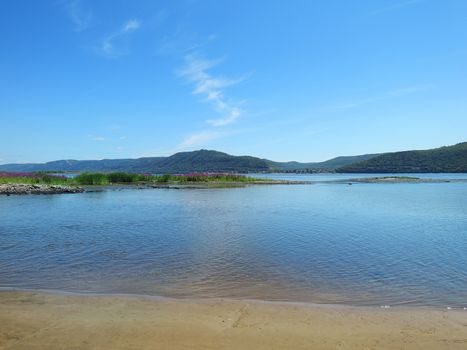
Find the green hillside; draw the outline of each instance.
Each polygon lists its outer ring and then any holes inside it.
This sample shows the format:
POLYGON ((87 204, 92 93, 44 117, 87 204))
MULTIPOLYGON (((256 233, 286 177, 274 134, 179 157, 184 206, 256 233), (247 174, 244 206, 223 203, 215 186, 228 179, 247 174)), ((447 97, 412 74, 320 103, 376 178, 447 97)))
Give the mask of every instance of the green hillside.
POLYGON ((201 150, 192 152, 183 152, 177 153, 169 157, 163 158, 153 164, 149 172, 156 173, 167 173, 192 172, 217 172, 221 171, 228 172, 246 172, 265 171, 269 170, 269 166, 264 160, 249 156, 234 156, 221 152, 209 150, 201 150))
POLYGON ((336 169, 340 167, 352 164, 358 162, 374 158, 375 157, 380 155, 378 154, 363 154, 365 155, 349 156, 344 156, 336 157, 326 161, 319 163, 314 163, 318 165, 319 165, 320 168, 327 169, 336 169))
POLYGON ((198 151, 177 153, 169 157, 150 157, 134 159, 115 159, 93 160, 62 160, 43 163, 31 164, 10 164, 0 165, 0 171, 18 171, 22 172, 41 171, 74 172, 81 172, 85 171, 98 172, 114 172, 119 171, 137 173, 176 173, 199 172, 254 172, 267 171, 271 168, 266 161, 258 158, 247 156, 233 156, 221 152, 206 150, 200 150, 198 151))
POLYGON ((353 164, 338 168, 337 172, 366 173, 417 173, 460 172, 467 172, 467 142, 449 146, 426 150, 418 150, 390 153, 386 153, 370 159, 353 164))
POLYGON ((316 171, 370 173, 441 172, 467 172, 467 142, 452 146, 420 151, 410 151, 380 154, 368 154, 356 156, 346 156, 338 157, 322 162, 299 163, 294 161, 288 162, 277 162, 250 156, 235 156, 212 150, 202 150, 187 152, 180 152, 168 157, 150 157, 134 159, 75 160, 59 160, 46 163, 28 164, 8 164, 0 165, 0 171, 32 172, 43 171, 72 172, 127 172, 136 173, 167 174, 197 172, 230 172, 235 173, 258 172, 312 172, 316 171))
POLYGON ((250 156, 235 156, 212 150, 199 150, 190 152, 180 152, 168 157, 150 157, 134 159, 75 160, 61 160, 44 163, 14 164, 0 165, 0 171, 32 172, 37 171, 78 172, 122 172, 159 174, 168 173, 209 172, 235 172, 239 173, 252 172, 270 172, 275 171, 284 172, 324 170, 331 171, 340 166, 349 164, 359 160, 371 158, 376 155, 368 155, 345 157, 339 157, 323 162, 307 163, 293 162, 277 162, 250 156))
POLYGON ((366 155, 350 156, 342 156, 333 158, 326 161, 320 162, 301 163, 296 161, 284 162, 277 162, 268 160, 264 160, 269 164, 270 169, 280 171, 300 171, 311 170, 311 171, 320 169, 323 170, 333 170, 343 166, 352 164, 360 161, 370 159, 380 154, 364 154, 366 155))

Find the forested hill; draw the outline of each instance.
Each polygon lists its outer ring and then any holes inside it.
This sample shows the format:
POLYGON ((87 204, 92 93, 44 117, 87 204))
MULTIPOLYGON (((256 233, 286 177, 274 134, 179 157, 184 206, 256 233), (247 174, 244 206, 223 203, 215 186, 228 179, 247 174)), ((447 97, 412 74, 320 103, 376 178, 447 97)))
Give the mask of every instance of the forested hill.
POLYGON ((467 172, 467 142, 463 142, 455 145, 426 150, 418 150, 390 153, 386 153, 370 159, 338 168, 337 171, 344 173, 410 173, 467 172))
POLYGON ((45 163, 35 164, 10 164, 0 165, 0 171, 49 171, 72 172, 95 171, 113 172, 120 171, 136 173, 160 173, 205 172, 245 172, 266 171, 270 168, 267 162, 258 158, 246 156, 233 156, 221 152, 206 150, 201 150, 190 152, 180 152, 168 157, 150 157, 134 159, 115 159, 93 160, 62 160, 45 163))
POLYGON ((255 157, 247 156, 234 156, 221 152, 209 150, 200 150, 198 151, 177 153, 169 157, 166 157, 154 164, 153 173, 167 173, 211 171, 212 172, 244 172, 267 171, 269 167, 266 161, 255 157))
POLYGON ((327 170, 332 171, 340 167, 351 164, 378 156, 380 154, 364 154, 366 155, 348 156, 341 156, 337 157, 321 162, 316 162, 302 163, 294 161, 286 162, 276 162, 268 160, 265 160, 268 164, 271 170, 284 171, 290 171, 313 170, 327 170))
POLYGON ((0 165, 0 171, 32 172, 37 171, 80 172, 86 171, 103 172, 114 172, 149 173, 153 174, 172 173, 207 172, 235 172, 239 173, 254 172, 295 172, 318 171, 329 171, 363 173, 447 172, 467 172, 467 142, 452 146, 420 151, 410 151, 379 154, 370 154, 355 156, 346 156, 338 157, 322 162, 301 163, 297 162, 277 162, 250 156, 235 156, 212 150, 202 150, 187 152, 180 152, 168 157, 150 157, 134 159, 75 160, 59 160, 46 163, 28 164, 8 164, 0 165))
POLYGON ((0 171, 12 171, 23 172, 44 171, 73 172, 94 171, 113 172, 120 171, 136 173, 150 173, 154 174, 167 173, 210 172, 261 172, 284 171, 313 171, 318 169, 326 171, 331 171, 340 166, 349 164, 376 155, 368 155, 344 157, 339 157, 323 162, 306 163, 292 162, 277 162, 250 156, 235 156, 212 150, 199 150, 190 152, 180 152, 168 157, 150 157, 134 159, 75 160, 61 160, 44 163, 16 164, 10 164, 0 165, 0 171))

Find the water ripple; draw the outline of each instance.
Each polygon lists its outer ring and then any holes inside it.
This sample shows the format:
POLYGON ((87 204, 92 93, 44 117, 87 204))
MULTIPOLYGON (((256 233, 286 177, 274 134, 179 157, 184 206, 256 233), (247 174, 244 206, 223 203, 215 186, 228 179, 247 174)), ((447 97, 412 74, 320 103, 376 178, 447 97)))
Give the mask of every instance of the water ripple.
POLYGON ((103 292, 148 294, 179 297, 219 297, 354 304, 359 305, 404 305, 467 306, 467 183, 445 183, 440 184, 355 185, 350 187, 334 184, 306 186, 264 186, 230 189, 177 191, 161 190, 104 192, 68 196, 0 197, 0 286, 103 292))

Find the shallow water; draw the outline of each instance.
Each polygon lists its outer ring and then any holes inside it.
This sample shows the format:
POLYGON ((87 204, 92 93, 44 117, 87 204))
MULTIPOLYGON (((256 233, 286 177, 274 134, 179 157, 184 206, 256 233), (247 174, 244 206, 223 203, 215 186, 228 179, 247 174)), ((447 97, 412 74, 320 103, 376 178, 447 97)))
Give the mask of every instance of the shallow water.
POLYGON ((0 287, 9 287, 158 295, 176 297, 217 297, 297 301, 362 305, 413 305, 467 307, 467 183, 377 184, 361 184, 349 185, 328 183, 311 185, 265 185, 223 189, 189 189, 181 190, 161 189, 113 191, 68 195, 0 197, 0 287))

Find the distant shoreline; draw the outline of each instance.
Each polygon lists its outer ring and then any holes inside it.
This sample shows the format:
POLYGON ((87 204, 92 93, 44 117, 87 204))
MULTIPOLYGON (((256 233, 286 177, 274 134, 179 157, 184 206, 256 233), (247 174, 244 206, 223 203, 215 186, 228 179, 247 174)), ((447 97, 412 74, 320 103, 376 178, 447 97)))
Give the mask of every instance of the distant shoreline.
POLYGON ((101 185, 84 185, 80 186, 72 185, 59 185, 39 184, 17 183, 6 183, 0 184, 0 195, 54 194, 74 194, 115 190, 133 190, 156 189, 205 189, 228 188, 240 188, 252 185, 301 185, 324 184, 398 184, 405 183, 409 184, 466 183, 467 179, 441 179, 423 178, 404 176, 386 176, 382 177, 376 177, 354 178, 322 181, 257 179, 249 181, 233 181, 179 182, 175 181, 162 183, 116 183, 101 185))
POLYGON ((90 298, 94 297, 99 298, 122 298, 148 300, 158 302, 202 303, 213 303, 217 302, 234 303, 248 303, 264 305, 289 306, 326 309, 345 309, 368 310, 376 311, 381 309, 388 310, 421 310, 442 311, 447 310, 467 312, 465 308, 460 306, 456 307, 447 307, 438 305, 411 304, 410 301, 389 303, 388 305, 378 305, 343 303, 338 303, 315 301, 270 299, 234 297, 208 297, 186 296, 172 296, 153 294, 116 292, 82 291, 78 291, 55 289, 16 287, 10 287, 0 286, 0 296, 4 293, 25 293, 63 297, 77 297, 90 298))
POLYGON ((139 173, 165 174, 199 172, 260 173, 280 172, 287 173, 408 173, 467 173, 467 142, 462 142, 454 145, 425 150, 414 150, 398 152, 363 154, 354 156, 340 156, 319 162, 303 162, 291 161, 281 162, 250 156, 236 156, 213 150, 204 149, 186 152, 179 152, 167 157, 148 157, 133 159, 115 159, 85 160, 63 159, 45 163, 5 164, 0 164, 0 171, 7 171, 84 172, 109 172, 113 171, 139 173))
POLYGON ((138 189, 161 188, 198 188, 241 187, 247 185, 303 184, 308 184, 310 181, 284 180, 266 179, 249 177, 244 175, 224 173, 206 173, 172 174, 159 175, 116 172, 110 173, 82 173, 73 177, 67 177, 62 175, 39 172, 24 173, 20 172, 12 173, 0 172, 0 194, 10 195, 19 194, 46 194, 79 193, 99 190, 122 188, 138 189))
POLYGON ((312 184, 312 181, 298 181, 276 180, 265 180, 263 181, 235 182, 202 182, 186 183, 172 182, 159 184, 133 183, 126 184, 120 183, 101 185, 68 186, 58 185, 36 184, 12 183, 0 184, 0 195, 26 195, 31 194, 38 195, 61 194, 76 194, 90 192, 99 192, 109 190, 119 190, 128 189, 132 190, 155 189, 198 189, 231 188, 245 187, 252 185, 297 185, 312 184))
POLYGON ((455 179, 444 179, 422 178, 406 176, 384 176, 382 177, 375 177, 355 178, 347 181, 349 182, 358 183, 442 183, 459 182, 463 182, 467 181, 467 180, 455 179))

